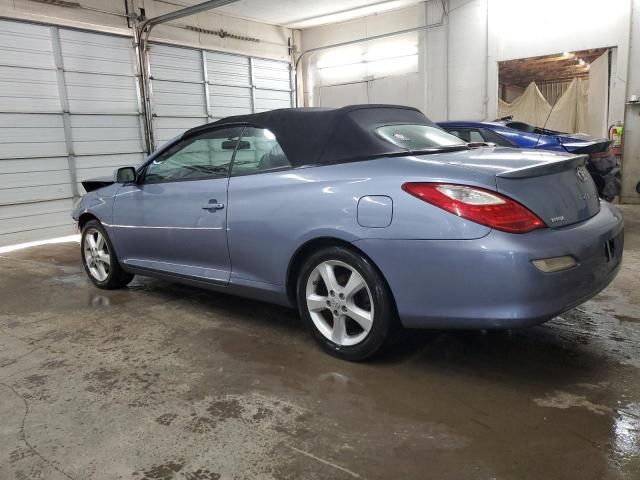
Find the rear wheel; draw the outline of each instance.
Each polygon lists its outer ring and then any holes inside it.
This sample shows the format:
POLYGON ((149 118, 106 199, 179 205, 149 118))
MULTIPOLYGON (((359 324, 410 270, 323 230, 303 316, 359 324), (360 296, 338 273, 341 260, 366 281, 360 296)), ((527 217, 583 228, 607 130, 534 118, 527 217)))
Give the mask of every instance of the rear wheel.
POLYGON ((91 220, 85 224, 82 230, 81 243, 81 252, 83 264, 86 272, 90 279, 97 287, 105 289, 115 289, 124 287, 133 280, 134 275, 126 272, 121 268, 105 229, 97 220, 91 220))
POLYGON ((341 247, 330 247, 312 254, 303 265, 297 287, 298 307, 316 339, 325 350, 341 358, 352 361, 363 360, 373 355, 382 348, 397 323, 393 301, 385 281, 370 261, 357 253, 341 247))

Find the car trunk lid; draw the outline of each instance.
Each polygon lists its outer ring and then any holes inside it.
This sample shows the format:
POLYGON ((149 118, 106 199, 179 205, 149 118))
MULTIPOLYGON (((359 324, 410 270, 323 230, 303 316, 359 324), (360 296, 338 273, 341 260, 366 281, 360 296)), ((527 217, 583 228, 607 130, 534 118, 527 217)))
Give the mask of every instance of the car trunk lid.
POLYGON ((583 221, 597 214, 599 210, 599 200, 596 185, 584 166, 588 155, 557 154, 550 152, 519 150, 515 149, 497 149, 485 148, 467 152, 462 152, 449 162, 494 174, 496 183, 497 191, 510 197, 527 207, 552 228, 558 228, 583 221))

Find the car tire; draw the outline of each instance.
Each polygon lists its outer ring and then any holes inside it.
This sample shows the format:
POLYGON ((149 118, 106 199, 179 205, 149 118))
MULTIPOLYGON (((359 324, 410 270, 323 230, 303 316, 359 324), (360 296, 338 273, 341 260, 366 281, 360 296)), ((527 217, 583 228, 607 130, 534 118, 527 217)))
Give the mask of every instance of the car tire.
POLYGON ((385 280, 375 266, 368 259, 356 252, 347 248, 336 246, 316 251, 307 258, 301 268, 297 283, 297 299, 299 311, 315 338, 324 350, 339 358, 351 361, 361 361, 369 358, 378 352, 388 343, 398 324, 394 301, 385 280))
POLYGON ((106 231, 100 222, 96 220, 90 220, 82 227, 81 242, 81 256, 84 269, 92 283, 99 288, 104 289, 115 289, 122 288, 129 284, 135 275, 124 271, 121 267, 117 258, 111 242, 106 231))

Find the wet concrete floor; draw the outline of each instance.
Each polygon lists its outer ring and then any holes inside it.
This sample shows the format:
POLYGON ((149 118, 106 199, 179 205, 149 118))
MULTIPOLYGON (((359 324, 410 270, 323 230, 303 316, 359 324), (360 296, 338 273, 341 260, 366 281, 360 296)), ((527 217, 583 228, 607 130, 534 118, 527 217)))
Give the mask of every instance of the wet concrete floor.
POLYGON ((151 279, 137 278, 128 289, 108 292, 91 287, 80 267, 78 244, 43 246, 0 255, 0 480, 129 479, 138 480, 287 479, 640 479, 640 206, 624 207, 627 232, 623 269, 613 284, 590 302, 542 326, 513 332, 407 332, 404 339, 383 357, 366 364, 347 363, 321 353, 299 322, 295 311, 151 279))

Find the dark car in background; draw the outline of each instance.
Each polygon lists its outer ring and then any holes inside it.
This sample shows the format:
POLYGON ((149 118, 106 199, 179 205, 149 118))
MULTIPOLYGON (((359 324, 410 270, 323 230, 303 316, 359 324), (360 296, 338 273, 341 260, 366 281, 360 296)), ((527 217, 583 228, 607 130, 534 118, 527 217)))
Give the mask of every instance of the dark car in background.
POLYGON ((581 133, 571 134, 537 127, 508 118, 492 121, 460 121, 440 122, 438 126, 468 142, 489 142, 499 146, 546 150, 590 155, 586 165, 587 169, 593 178, 601 198, 611 202, 620 192, 621 182, 621 172, 619 163, 610 150, 611 141, 604 138, 597 138, 581 133))

